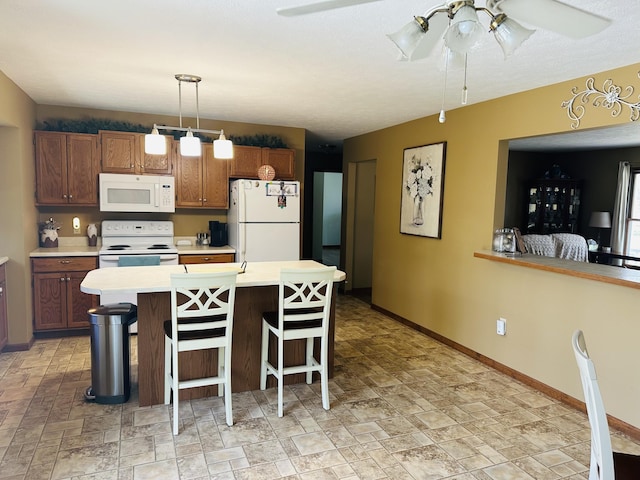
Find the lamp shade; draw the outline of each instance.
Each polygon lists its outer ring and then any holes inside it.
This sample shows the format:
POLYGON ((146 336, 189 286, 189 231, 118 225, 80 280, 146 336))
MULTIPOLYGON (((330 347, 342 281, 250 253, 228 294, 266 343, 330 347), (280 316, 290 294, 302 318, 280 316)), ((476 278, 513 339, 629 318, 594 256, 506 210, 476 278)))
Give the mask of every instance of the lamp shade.
POLYGON ((482 34, 482 28, 479 22, 476 10, 472 5, 464 5, 456 11, 450 25, 445 34, 444 39, 445 43, 451 50, 466 54, 479 40, 482 34))
POLYGON ((233 159, 233 146, 232 142, 225 137, 223 129, 221 131, 219 138, 213 142, 213 147, 214 157, 220 159, 233 159))
POLYGON ((413 52, 418 46, 420 42, 424 37, 427 30, 424 25, 419 21, 420 17, 415 17, 412 21, 408 23, 395 33, 386 35, 398 48, 404 57, 411 59, 413 52))
POLYGON ((526 28, 502 14, 499 14, 491 24, 491 29, 493 32, 496 40, 501 47, 503 51, 505 59, 510 55, 527 39, 534 33, 534 31, 526 28))
POLYGON ((145 153, 155 155, 163 155, 167 154, 166 141, 165 137, 160 135, 157 128, 154 126, 151 133, 145 135, 145 153))
POLYGON ((194 137, 192 132, 189 130, 185 136, 180 138, 180 154, 184 156, 201 156, 201 143, 199 137, 194 137))
POLYGON ((611 228, 611 214, 607 211, 593 211, 590 217, 589 224, 590 227, 603 228, 611 228))

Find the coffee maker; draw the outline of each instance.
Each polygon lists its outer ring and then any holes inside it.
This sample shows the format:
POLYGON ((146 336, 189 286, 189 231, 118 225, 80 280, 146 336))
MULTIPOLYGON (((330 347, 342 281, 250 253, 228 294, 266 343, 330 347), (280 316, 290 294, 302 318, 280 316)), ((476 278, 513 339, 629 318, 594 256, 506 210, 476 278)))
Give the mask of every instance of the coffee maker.
POLYGON ((222 247, 228 245, 228 237, 227 224, 216 221, 209 221, 210 239, 210 246, 222 247))

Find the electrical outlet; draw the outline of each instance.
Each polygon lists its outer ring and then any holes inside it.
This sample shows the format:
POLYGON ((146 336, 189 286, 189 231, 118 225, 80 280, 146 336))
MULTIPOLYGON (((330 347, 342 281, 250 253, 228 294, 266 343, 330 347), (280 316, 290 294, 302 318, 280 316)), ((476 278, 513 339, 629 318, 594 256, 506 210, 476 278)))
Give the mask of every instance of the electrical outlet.
POLYGON ((497 321, 497 334, 500 335, 506 335, 506 319, 500 317, 497 321))
POLYGON ((73 233, 76 234, 80 234, 80 221, 79 217, 73 217, 72 223, 73 229, 73 233))

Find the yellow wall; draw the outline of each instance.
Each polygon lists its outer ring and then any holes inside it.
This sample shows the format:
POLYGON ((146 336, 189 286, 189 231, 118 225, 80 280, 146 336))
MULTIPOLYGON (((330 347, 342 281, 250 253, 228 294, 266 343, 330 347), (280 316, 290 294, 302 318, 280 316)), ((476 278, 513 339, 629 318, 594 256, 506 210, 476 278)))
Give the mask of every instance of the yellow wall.
POLYGON ((8 296, 9 344, 23 344, 30 340, 32 333, 31 281, 29 263, 29 252, 37 246, 37 238, 31 232, 37 221, 37 212, 34 206, 35 176, 33 157, 32 130, 35 120, 35 105, 26 94, 0 71, 0 256, 9 256, 9 261, 6 265, 8 296))
MULTIPOLYGON (((439 124, 435 115, 349 139, 344 144, 345 177, 350 170, 348 163, 377 159, 376 176, 373 275, 373 303, 572 396, 582 399, 579 377, 570 344, 571 334, 577 327, 584 330, 590 352, 597 366, 605 403, 610 414, 640 428, 640 369, 634 367, 640 363, 639 336, 640 292, 637 290, 473 258, 474 250, 490 249, 493 229, 502 227, 508 151, 507 139, 571 131, 571 123, 561 103, 571 97, 571 88, 584 89, 586 77, 447 112, 447 123, 439 124), (442 239, 436 239, 399 234, 403 148, 447 141, 442 230, 442 239), (507 318, 507 336, 496 336, 496 319, 507 318)), ((629 122, 629 109, 614 119, 610 110, 588 106, 580 130, 629 122)), ((631 84, 640 93, 639 64, 594 75, 599 88, 607 78, 624 87, 631 84)))

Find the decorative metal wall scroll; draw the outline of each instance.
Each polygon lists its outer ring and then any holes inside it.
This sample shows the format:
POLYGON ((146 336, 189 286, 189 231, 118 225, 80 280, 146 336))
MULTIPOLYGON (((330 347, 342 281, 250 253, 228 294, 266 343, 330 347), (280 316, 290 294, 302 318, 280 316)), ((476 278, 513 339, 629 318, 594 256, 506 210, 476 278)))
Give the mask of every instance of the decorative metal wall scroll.
MULTIPOLYGON (((603 107, 611 110, 611 117, 618 117, 626 106, 630 109, 630 121, 637 121, 640 117, 640 101, 633 103, 628 100, 634 93, 634 86, 628 86, 624 88, 614 84, 612 79, 605 80, 601 89, 595 88, 595 79, 592 77, 586 80, 585 89, 579 92, 577 87, 572 88, 573 97, 567 100, 562 102, 561 106, 567 109, 567 113, 572 122, 571 127, 576 130, 580 125, 580 121, 585 113, 585 106, 589 103, 596 107, 603 107)), ((640 77, 640 71, 637 76, 640 77)))

